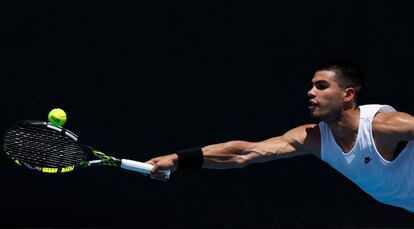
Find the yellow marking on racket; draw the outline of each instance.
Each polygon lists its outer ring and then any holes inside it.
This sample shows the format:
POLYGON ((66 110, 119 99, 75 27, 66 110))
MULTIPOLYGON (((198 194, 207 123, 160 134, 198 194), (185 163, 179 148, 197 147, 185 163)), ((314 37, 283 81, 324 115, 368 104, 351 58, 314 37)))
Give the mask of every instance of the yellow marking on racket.
POLYGON ((76 166, 70 166, 62 168, 61 172, 63 173, 73 171, 75 167, 76 166))
POLYGON ((58 168, 42 168, 42 172, 47 173, 57 173, 58 172, 58 168))

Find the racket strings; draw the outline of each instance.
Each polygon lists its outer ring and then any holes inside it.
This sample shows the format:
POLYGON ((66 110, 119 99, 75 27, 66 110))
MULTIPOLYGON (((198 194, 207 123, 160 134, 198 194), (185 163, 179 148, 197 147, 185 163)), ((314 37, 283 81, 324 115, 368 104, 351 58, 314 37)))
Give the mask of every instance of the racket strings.
MULTIPOLYGON (((21 161, 28 162, 29 164, 33 164, 38 166, 47 167, 59 167, 73 165, 73 159, 77 158, 73 158, 69 160, 68 161, 65 157, 57 156, 50 154, 46 156, 44 155, 43 151, 36 151, 32 149, 22 149, 18 152, 13 154, 13 158, 19 159, 21 161)), ((8 147, 10 148, 14 151, 13 147, 8 147)))
POLYGON ((14 136, 14 141, 17 145, 19 142, 21 146, 25 146, 22 144, 25 144, 32 147, 37 148, 45 147, 46 148, 52 149, 60 147, 62 144, 66 144, 68 143, 67 139, 65 139, 61 137, 56 137, 52 139, 43 134, 36 134, 35 132, 31 131, 32 132, 26 131, 24 132, 11 130, 10 132, 15 135, 14 136), (50 143, 50 139, 51 140, 56 144, 52 145, 50 143), (17 141, 19 140, 31 140, 29 141, 17 141))
MULTIPOLYGON (((12 155, 14 158, 30 163, 34 163, 40 166, 59 167, 73 165, 73 160, 81 161, 83 158, 83 156, 72 153, 73 157, 69 159, 70 155, 66 152, 62 150, 60 155, 53 152, 57 150, 52 150, 49 148, 38 148, 28 147, 21 144, 9 144, 7 148, 13 152, 12 155), (20 150, 16 150, 17 147, 20 150), (48 152, 46 156, 45 152, 48 152), (64 156, 64 154, 68 154, 64 156)), ((69 152, 73 152, 72 148, 69 152)))
POLYGON ((17 144, 9 144, 7 148, 12 151, 12 156, 17 159, 30 163, 34 163, 35 165, 53 167, 57 167, 73 165, 74 161, 82 161, 82 155, 77 154, 73 151, 77 148, 70 147, 66 147, 62 150, 57 147, 39 147, 39 145, 29 145, 23 142, 17 142, 17 144))
POLYGON ((7 132, 4 139, 5 146, 13 158, 20 160, 35 166, 48 167, 64 167, 78 164, 84 160, 84 153, 80 145, 76 143, 73 139, 61 133, 51 129, 31 126, 19 126, 12 129, 7 132))

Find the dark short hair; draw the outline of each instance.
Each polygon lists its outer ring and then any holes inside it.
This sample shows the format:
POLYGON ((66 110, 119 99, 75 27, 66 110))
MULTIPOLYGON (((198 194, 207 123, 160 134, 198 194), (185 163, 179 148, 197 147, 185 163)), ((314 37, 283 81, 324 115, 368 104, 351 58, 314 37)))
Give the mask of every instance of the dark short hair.
POLYGON ((360 95, 364 86, 365 82, 364 74, 362 68, 355 62, 349 59, 331 59, 321 63, 316 67, 315 72, 325 70, 335 72, 339 86, 343 88, 352 87, 355 89, 357 98, 360 95))

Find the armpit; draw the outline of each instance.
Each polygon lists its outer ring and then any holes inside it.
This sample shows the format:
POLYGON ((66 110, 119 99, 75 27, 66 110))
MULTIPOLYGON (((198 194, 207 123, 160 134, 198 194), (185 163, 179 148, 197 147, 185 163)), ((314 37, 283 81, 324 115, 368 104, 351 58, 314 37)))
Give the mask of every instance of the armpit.
POLYGON ((304 143, 307 147, 307 148, 311 149, 312 153, 313 154, 319 158, 320 158, 321 143, 320 138, 320 132, 319 125, 315 124, 314 125, 310 125, 306 127, 306 137, 304 143))

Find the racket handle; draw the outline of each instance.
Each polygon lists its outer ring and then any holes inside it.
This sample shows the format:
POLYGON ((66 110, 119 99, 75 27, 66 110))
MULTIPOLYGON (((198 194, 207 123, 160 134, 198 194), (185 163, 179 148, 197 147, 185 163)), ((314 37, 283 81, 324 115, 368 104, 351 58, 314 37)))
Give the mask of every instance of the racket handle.
MULTIPOLYGON (((127 159, 122 159, 121 161, 121 165, 120 167, 124 169, 135 171, 146 174, 151 174, 151 171, 154 166, 150 164, 145 163, 131 160, 127 159)), ((162 170, 162 174, 163 172, 168 178, 170 175, 170 170, 162 170)))

